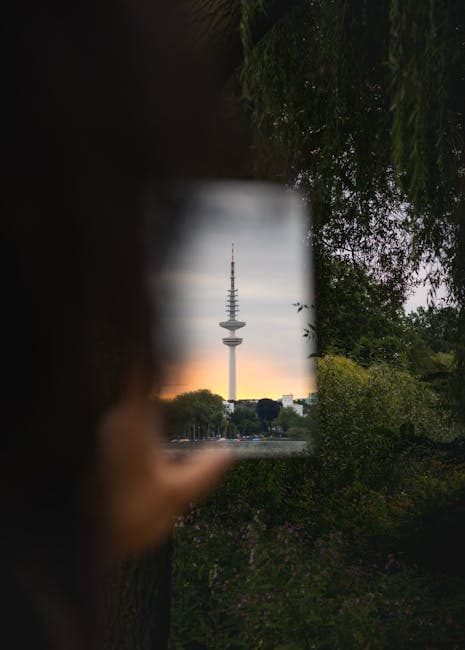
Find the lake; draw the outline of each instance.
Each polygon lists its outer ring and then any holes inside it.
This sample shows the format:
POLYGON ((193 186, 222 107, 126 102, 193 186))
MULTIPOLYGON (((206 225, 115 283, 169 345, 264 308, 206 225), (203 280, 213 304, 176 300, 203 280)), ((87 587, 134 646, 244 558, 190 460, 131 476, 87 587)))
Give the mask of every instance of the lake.
POLYGON ((308 442, 299 440, 267 439, 263 439, 259 441, 247 440, 238 441, 233 439, 224 439, 212 442, 205 441, 175 442, 171 442, 166 445, 169 452, 175 455, 182 455, 205 449, 209 449, 212 453, 225 448, 232 451, 239 459, 246 458, 279 457, 302 453, 308 446, 308 442))

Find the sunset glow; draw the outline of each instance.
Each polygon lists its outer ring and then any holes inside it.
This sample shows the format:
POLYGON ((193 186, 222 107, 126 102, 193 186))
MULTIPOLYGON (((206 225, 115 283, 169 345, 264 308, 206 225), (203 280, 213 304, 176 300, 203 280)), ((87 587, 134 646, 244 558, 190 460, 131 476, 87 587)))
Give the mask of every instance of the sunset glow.
MULTIPOLYGON (((296 372, 275 360, 257 359, 247 358, 245 350, 241 358, 238 354, 238 390, 237 399, 259 399, 266 396, 272 399, 281 398, 283 394, 292 393, 295 398, 304 397, 316 390, 316 386, 311 377, 309 371, 297 368, 296 372)), ((174 364, 168 369, 165 382, 161 394, 162 398, 172 398, 181 393, 206 388, 226 399, 228 390, 228 351, 220 349, 220 353, 217 358, 204 361, 199 360, 188 365, 174 364)))

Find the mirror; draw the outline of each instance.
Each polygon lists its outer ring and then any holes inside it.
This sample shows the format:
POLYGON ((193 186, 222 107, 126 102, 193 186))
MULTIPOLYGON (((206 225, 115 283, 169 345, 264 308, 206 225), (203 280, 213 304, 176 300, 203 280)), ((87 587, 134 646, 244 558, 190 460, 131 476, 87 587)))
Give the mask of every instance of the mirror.
POLYGON ((316 343, 312 337, 314 319, 312 271, 311 224, 304 200, 297 192, 262 183, 230 181, 182 186, 182 234, 162 271, 153 278, 153 290, 162 302, 162 330, 165 338, 164 349, 169 351, 160 395, 166 416, 167 447, 174 453, 184 453, 208 444, 212 450, 228 444, 240 457, 279 455, 301 452, 310 445, 315 426, 317 393, 313 354, 316 343))

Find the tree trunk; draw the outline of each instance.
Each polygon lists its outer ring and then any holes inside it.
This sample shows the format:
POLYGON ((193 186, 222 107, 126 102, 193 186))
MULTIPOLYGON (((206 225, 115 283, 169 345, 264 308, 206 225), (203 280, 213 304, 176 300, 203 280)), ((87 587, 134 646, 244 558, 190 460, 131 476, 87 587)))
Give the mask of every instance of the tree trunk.
POLYGON ((111 579, 104 650, 162 650, 168 646, 170 623, 171 589, 172 545, 171 541, 162 548, 148 552, 124 563, 111 579))

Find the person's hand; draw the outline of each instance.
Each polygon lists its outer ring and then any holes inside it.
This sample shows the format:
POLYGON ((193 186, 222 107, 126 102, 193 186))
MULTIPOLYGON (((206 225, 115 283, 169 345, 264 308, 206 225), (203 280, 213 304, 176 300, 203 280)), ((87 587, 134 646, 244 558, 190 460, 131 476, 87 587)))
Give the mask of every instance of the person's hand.
POLYGON ((183 513, 191 502, 203 496, 211 490, 223 475, 231 463, 231 456, 225 451, 209 451, 197 452, 181 461, 175 460, 163 449, 154 419, 153 406, 142 400, 132 400, 122 404, 107 414, 100 428, 106 515, 108 523, 109 556, 110 560, 118 560, 164 540, 171 530, 176 517, 183 513))

